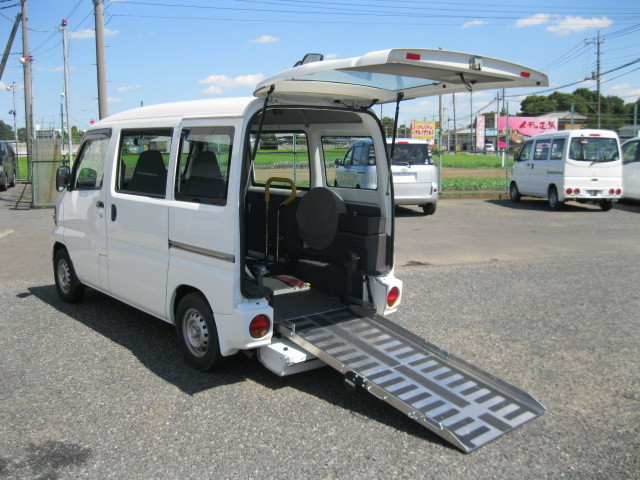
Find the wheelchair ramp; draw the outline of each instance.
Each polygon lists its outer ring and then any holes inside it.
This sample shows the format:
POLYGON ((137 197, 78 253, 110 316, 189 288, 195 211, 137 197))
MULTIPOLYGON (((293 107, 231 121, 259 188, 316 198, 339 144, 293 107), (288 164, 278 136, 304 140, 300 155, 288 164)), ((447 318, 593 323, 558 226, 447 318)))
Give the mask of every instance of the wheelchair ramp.
POLYGON ((360 307, 348 307, 289 320, 276 325, 280 333, 345 375, 345 381, 355 387, 363 389, 396 408, 465 452, 470 452, 480 447, 543 413, 545 408, 529 394, 452 355, 397 325, 360 307))

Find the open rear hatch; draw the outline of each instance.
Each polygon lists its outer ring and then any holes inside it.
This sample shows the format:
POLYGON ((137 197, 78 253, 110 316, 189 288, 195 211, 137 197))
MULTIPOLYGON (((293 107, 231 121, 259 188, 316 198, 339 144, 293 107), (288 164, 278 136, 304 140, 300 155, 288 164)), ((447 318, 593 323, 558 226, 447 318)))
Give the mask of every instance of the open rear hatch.
POLYGON ((426 49, 391 49, 373 52, 355 58, 307 63, 279 73, 259 83, 254 93, 256 97, 265 98, 273 88, 270 99, 271 103, 289 103, 327 105, 341 104, 353 107, 367 107, 379 103, 396 102, 400 93, 402 99, 406 100, 429 96, 467 91, 521 87, 548 86, 547 76, 542 73, 521 65, 492 58, 465 53, 426 49))

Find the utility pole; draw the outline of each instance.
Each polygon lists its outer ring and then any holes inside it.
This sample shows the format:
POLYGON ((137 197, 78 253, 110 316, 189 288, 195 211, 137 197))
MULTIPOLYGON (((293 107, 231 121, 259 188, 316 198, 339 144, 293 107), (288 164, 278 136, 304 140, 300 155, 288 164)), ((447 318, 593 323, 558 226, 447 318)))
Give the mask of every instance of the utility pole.
POLYGON ((62 40, 63 48, 64 76, 64 91, 66 115, 66 125, 68 144, 68 151, 69 165, 73 165, 72 140, 71 132, 70 113, 69 77, 68 53, 67 36, 66 28, 67 24, 66 19, 63 19, 61 23, 62 40))
POLYGON ((10 35, 9 39, 6 46, 2 59, 0 62, 0 80, 1 80, 11 48, 13 44, 17 30, 22 14, 19 12, 16 16, 10 35))
POLYGON ((473 92, 471 89, 470 94, 470 141, 469 150, 471 151, 475 150, 474 137, 474 127, 473 106, 473 92))
POLYGON ((589 41, 585 40, 585 44, 596 44, 596 55, 597 53, 596 72, 592 75, 592 79, 596 79, 597 83, 597 127, 601 129, 601 97, 600 93, 601 89, 601 50, 600 45, 605 42, 600 38, 600 32, 598 32, 596 40, 589 41))
POLYGON ((104 25, 103 0, 93 0, 94 4, 95 31, 96 49, 97 77, 99 113, 99 119, 105 118, 108 114, 107 101, 106 74, 104 44, 104 25))
POLYGON ((28 31, 28 21, 26 0, 21 0, 22 14, 22 32, 23 56, 20 60, 23 65, 24 91, 25 107, 27 157, 28 161, 28 166, 33 159, 32 154, 34 133, 33 128, 32 84, 32 63, 33 59, 29 54, 28 31))
POLYGON ((456 115, 456 106, 455 93, 452 94, 453 108, 453 119, 454 141, 454 151, 457 156, 458 151, 457 146, 458 146, 457 141, 457 136, 456 115))
POLYGON ((18 143, 17 120, 16 104, 15 87, 15 82, 13 82, 12 85, 7 87, 7 90, 12 90, 13 105, 13 109, 9 113, 13 115, 13 122, 15 150, 15 154, 18 155, 18 143))

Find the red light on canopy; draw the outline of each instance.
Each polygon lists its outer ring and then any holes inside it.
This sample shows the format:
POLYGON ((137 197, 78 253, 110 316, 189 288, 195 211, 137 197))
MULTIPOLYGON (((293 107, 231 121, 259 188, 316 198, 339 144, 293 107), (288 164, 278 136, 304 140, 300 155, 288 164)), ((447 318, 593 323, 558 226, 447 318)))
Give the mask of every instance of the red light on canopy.
POLYGON ((520 76, 526 78, 530 78, 530 72, 526 72, 522 71, 521 73, 520 71, 520 76))
POLYGON ((420 54, 412 53, 407 53, 406 55, 406 59, 411 60, 419 60, 421 59, 421 55, 420 54))

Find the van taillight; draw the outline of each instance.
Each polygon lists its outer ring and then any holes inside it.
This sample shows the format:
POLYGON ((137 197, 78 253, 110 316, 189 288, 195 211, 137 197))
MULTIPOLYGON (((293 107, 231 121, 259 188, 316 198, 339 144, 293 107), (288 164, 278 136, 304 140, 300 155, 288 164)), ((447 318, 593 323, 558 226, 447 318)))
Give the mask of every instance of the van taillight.
POLYGON ((400 296, 400 291, 398 287, 392 287, 388 293, 387 298, 387 304, 389 307, 393 307, 396 303, 398 300, 400 296))
POLYGON ((566 194, 569 195, 570 195, 574 192, 573 191, 571 188, 567 188, 566 190, 566 194))
POLYGON ((621 195, 622 191, 619 187, 618 189, 615 190, 616 195, 621 195))
POLYGON ((575 188, 573 193, 577 195, 578 194, 580 193, 580 189, 579 188, 575 188))
POLYGON ((249 331, 250 335, 254 338, 261 338, 265 336, 269 331, 271 324, 269 317, 263 314, 260 314, 253 318, 249 326, 249 331))
POLYGON ((609 194, 612 195, 615 193, 614 189, 612 188, 610 189, 609 190, 609 194))

